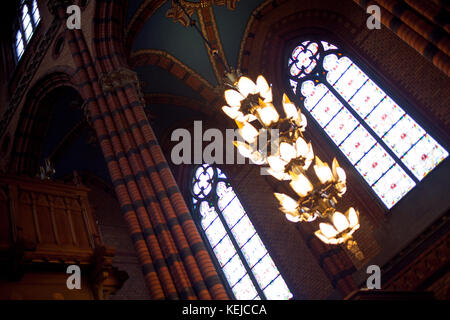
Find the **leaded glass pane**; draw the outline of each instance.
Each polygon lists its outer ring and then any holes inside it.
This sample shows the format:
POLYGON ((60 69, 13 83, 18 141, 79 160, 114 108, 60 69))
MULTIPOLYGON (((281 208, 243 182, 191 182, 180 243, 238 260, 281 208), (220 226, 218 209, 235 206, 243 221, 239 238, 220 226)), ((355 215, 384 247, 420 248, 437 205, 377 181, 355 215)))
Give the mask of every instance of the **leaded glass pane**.
POLYGON ((339 112, 334 118, 325 128, 326 133, 330 136, 333 141, 338 145, 358 126, 359 122, 355 118, 346 108, 342 108, 339 112))
POLYGON ((385 97, 385 93, 376 85, 369 79, 363 86, 349 101, 350 106, 363 118, 372 111, 375 106, 380 103, 381 100, 385 97))
POLYGON ((343 106, 335 96, 328 90, 325 95, 312 110, 311 113, 317 121, 324 128, 329 122, 339 111, 343 106))
POLYGON ((202 217, 201 222, 203 230, 204 229, 205 229, 218 217, 214 207, 210 207, 206 201, 202 201, 200 205, 200 213, 202 217))
POLYGON ((28 41, 30 38, 33 32, 33 29, 31 23, 31 19, 28 13, 28 7, 25 5, 24 5, 22 10, 22 24, 24 28, 25 36, 26 40, 28 41))
POLYGON ((24 47, 21 32, 19 31, 17 31, 16 36, 16 50, 17 58, 20 59, 23 53, 24 49, 24 47))
POLYGON ((240 247, 242 247, 253 235, 256 232, 252 224, 247 216, 248 215, 244 215, 240 221, 231 229, 236 240, 240 247))
POLYGON ((33 3, 32 8, 32 12, 34 20, 37 26, 38 22, 39 24, 40 18, 40 14, 38 9, 36 0, 34 0, 33 3))
POLYGON ((395 162, 383 148, 377 143, 355 166, 360 173, 362 175, 369 185, 371 185, 377 181, 391 166, 395 164, 395 162))
POLYGON ((270 256, 266 255, 263 259, 252 268, 252 270, 254 274, 257 281, 261 288, 265 288, 269 283, 277 277, 279 273, 278 273, 276 268, 270 256))
POLYGON ((216 256, 219 262, 221 267, 222 267, 236 254, 237 254, 235 249, 228 235, 227 234, 214 248, 214 253, 216 256))
POLYGON ((241 249, 250 267, 253 267, 267 252, 262 242, 257 234, 255 234, 241 249))
POLYGON ((322 45, 323 46, 325 51, 333 49, 338 49, 337 47, 331 44, 324 41, 321 41, 322 45))
POLYGON ((27 42, 28 42, 31 37, 32 33, 33 33, 33 29, 31 23, 31 22, 27 24, 24 28, 26 38, 27 42))
POLYGON ((216 168, 218 175, 219 178, 222 178, 226 179, 226 175, 218 168, 216 168))
POLYGON ((231 204, 230 203, 235 197, 236 196, 232 188, 226 186, 225 182, 219 182, 217 185, 216 190, 218 197, 219 195, 218 206, 220 210, 223 210, 227 205, 231 204))
POLYGON ((314 42, 309 42, 307 41, 302 43, 302 45, 296 47, 293 52, 290 59, 289 64, 293 63, 290 70, 291 75, 297 77, 302 77, 307 74, 311 73, 317 65, 320 55, 318 52, 318 44, 314 42))
POLYGON ((411 170, 417 178, 419 180, 423 179, 426 175, 428 173, 448 156, 448 152, 441 147, 433 138, 428 135, 424 135, 421 139, 402 159, 404 162, 411 170))
POLYGON ((251 278, 247 275, 244 277, 232 288, 233 292, 238 300, 251 300, 257 297, 257 292, 255 287, 250 279, 251 278))
POLYGON ((415 186, 415 183, 396 163, 389 171, 374 184, 373 188, 376 193, 387 207, 390 208, 396 203, 410 190, 415 186))
POLYGON ((353 64, 344 72, 344 73, 338 81, 334 85, 336 90, 344 99, 348 101, 363 85, 369 78, 358 68, 353 64))
POLYGON ((375 145, 376 141, 368 132, 363 126, 359 125, 343 143, 339 146, 342 151, 350 161, 354 165, 375 145))
POLYGON ((394 152, 398 157, 402 157, 421 137, 425 135, 425 131, 413 120, 407 115, 404 115, 404 117, 396 123, 394 127, 382 138, 387 144, 394 152))
POLYGON ((293 92, 295 93, 297 89, 297 82, 292 80, 290 80, 290 82, 293 92))
POLYGON ((231 287, 232 287, 246 274, 246 270, 240 259, 238 255, 236 255, 223 267, 223 271, 231 287))
POLYGON ((264 289, 264 294, 266 295, 267 299, 278 300, 286 300, 292 298, 292 294, 289 291, 285 283, 279 275, 273 282, 264 289))
POLYGON ((221 221, 219 218, 216 218, 211 224, 208 228, 204 229, 207 236, 208 240, 212 247, 214 247, 226 234, 226 230, 225 230, 221 221))
POLYGON ((196 172, 195 174, 193 190, 194 194, 199 198, 203 198, 209 194, 211 192, 212 186, 211 184, 213 176, 213 172, 211 167, 199 167, 196 172))
POLYGON ((241 219, 245 212, 239 200, 238 200, 236 196, 227 207, 222 212, 224 216, 228 226, 231 228, 236 224, 239 219, 241 219))
POLYGON ((305 98, 304 105, 307 109, 308 111, 312 111, 311 110, 328 91, 328 90, 325 85, 321 84, 320 84, 316 86, 315 85, 313 81, 307 81, 302 84, 301 89, 302 94, 305 98))
POLYGON ((352 64, 351 60, 346 57, 343 57, 339 59, 338 58, 335 54, 330 54, 325 57, 323 61, 323 65, 324 69, 328 72, 326 77, 328 82, 333 85, 334 84, 339 80, 343 73, 347 71, 347 70, 352 64))
POLYGON ((386 96, 374 110, 367 116, 366 121, 379 137, 382 137, 405 113, 390 97, 386 96))

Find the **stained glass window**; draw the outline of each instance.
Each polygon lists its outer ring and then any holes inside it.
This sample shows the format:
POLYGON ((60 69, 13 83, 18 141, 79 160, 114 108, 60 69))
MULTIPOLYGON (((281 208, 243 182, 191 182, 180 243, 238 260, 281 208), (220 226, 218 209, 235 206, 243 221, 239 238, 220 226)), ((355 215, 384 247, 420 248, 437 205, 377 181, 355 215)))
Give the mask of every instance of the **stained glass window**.
POLYGON ((388 209, 393 206, 443 160, 448 157, 448 152, 417 123, 361 69, 336 46, 324 41, 304 41, 293 50, 288 61, 288 80, 293 92, 330 138, 338 147, 366 181, 388 209))
POLYGON ((40 20, 40 15, 36 0, 22 0, 21 3, 19 16, 17 28, 16 32, 15 47, 15 52, 18 61, 21 57, 33 34, 40 20))
POLYGON ((208 242, 217 262, 218 267, 224 275, 233 296, 240 300, 248 300, 271 299, 275 300, 290 299, 292 295, 266 248, 257 233, 247 214, 225 175, 219 168, 209 165, 202 165, 195 168, 191 187, 194 216, 196 221, 208 242))

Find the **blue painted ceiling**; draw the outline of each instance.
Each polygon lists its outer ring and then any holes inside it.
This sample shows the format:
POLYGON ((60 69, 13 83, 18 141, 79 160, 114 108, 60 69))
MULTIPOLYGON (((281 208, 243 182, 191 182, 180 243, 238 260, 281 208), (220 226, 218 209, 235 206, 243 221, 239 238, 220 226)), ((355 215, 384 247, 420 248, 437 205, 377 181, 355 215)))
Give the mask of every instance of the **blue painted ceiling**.
MULTIPOLYGON (((195 29, 191 27, 185 27, 166 17, 166 12, 171 8, 171 1, 166 1, 145 24, 137 36, 133 46, 133 51, 144 49, 153 49, 165 51, 169 53, 199 74, 214 86, 218 84, 209 59, 205 45, 201 37, 195 29)), ((213 10, 224 52, 230 66, 236 67, 239 53, 240 46, 245 29, 252 12, 264 1, 261 0, 242 0, 237 3, 236 11, 230 10, 225 6, 221 6, 213 5, 213 10)), ((129 3, 127 16, 129 21, 144 0, 130 0, 129 3)), ((144 78, 147 77, 139 71, 139 75, 144 78)), ((197 16, 194 12, 193 19, 198 20, 197 16)))

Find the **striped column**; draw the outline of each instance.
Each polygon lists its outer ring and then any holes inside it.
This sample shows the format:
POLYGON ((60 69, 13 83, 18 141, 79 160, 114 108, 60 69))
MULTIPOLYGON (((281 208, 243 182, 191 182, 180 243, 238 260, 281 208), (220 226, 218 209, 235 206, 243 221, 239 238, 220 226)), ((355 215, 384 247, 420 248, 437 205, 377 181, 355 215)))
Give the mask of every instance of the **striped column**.
MULTIPOLYGON (((120 16, 120 1, 97 1, 96 15, 94 19, 95 35, 94 44, 96 51, 93 60, 81 30, 66 30, 72 55, 77 66, 77 71, 85 80, 79 89, 86 103, 120 203, 143 268, 144 274, 153 299, 228 299, 224 289, 178 189, 149 124, 143 109, 143 102, 136 74, 120 65, 116 54, 111 52, 115 47, 113 36, 107 36, 110 31, 113 35, 120 35, 114 15, 120 16)), ((59 16, 63 19, 65 9, 64 5, 52 6, 57 9, 59 16)))
MULTIPOLYGON (((428 0, 404 0, 408 5, 416 11, 420 13, 429 20, 441 27, 448 33, 450 33, 450 27, 449 6, 445 7, 438 3, 434 3, 428 0)), ((438 2, 440 1, 436 0, 438 2)))
MULTIPOLYGON (((405 11, 399 7, 394 8, 391 3, 394 1, 382 0, 373 1, 361 0, 352 0, 365 10, 369 5, 376 5, 380 7, 381 17, 381 22, 394 33, 422 55, 432 62, 435 66, 448 75, 450 75, 450 56, 440 49, 431 41, 424 38, 421 34, 427 34, 427 38, 433 38, 435 43, 436 42, 447 51, 449 46, 447 33, 444 37, 433 34, 434 28, 429 29, 429 32, 423 28, 424 24, 416 23, 413 21, 411 12, 408 10, 409 14, 404 13, 405 11), (404 20, 413 25, 417 30, 421 30, 420 34, 386 9, 381 3, 383 3, 393 11, 398 13, 404 20)), ((420 20, 424 23, 424 18, 420 20)), ((429 26, 429 22, 425 25, 429 26)))
POLYGON ((445 31, 440 27, 435 25, 420 14, 416 12, 403 1, 395 0, 377 0, 383 7, 398 18, 405 24, 424 38, 435 45, 441 51, 448 55, 450 54, 450 39, 445 31))

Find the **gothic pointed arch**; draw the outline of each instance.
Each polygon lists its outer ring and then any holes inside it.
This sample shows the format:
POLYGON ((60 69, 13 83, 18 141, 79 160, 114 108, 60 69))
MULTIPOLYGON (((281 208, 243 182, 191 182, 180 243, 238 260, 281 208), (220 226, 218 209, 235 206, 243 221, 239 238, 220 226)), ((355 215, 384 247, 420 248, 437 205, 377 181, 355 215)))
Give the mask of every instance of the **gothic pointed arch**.
POLYGON ((53 95, 59 90, 64 90, 73 95, 77 103, 81 105, 82 101, 81 97, 78 92, 76 82, 78 77, 72 77, 73 70, 66 68, 54 68, 35 83, 26 96, 23 108, 21 112, 14 138, 9 171, 19 173, 36 174, 39 164, 39 154, 44 140, 49 119, 53 107, 52 100, 53 95))

